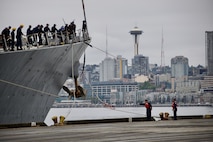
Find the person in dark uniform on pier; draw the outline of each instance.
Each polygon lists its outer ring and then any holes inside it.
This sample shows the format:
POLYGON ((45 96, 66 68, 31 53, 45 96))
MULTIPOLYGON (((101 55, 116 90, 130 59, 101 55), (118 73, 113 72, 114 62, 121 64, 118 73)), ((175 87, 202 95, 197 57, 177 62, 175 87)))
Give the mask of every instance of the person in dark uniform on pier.
POLYGON ((18 29, 17 30, 16 38, 17 40, 17 50, 22 50, 22 38, 23 32, 22 34, 22 29, 24 26, 25 25, 20 25, 18 29))
POLYGON ((16 28, 12 28, 11 37, 11 51, 14 51, 15 39, 15 32, 16 28))
POLYGON ((177 120, 177 105, 175 97, 172 102, 172 111, 173 109, 174 118, 172 119, 177 120))
POLYGON ((152 106, 150 102, 147 101, 149 100, 145 100, 145 103, 141 103, 140 105, 144 105, 146 108, 146 110, 147 120, 150 121, 152 120, 151 117, 152 106))

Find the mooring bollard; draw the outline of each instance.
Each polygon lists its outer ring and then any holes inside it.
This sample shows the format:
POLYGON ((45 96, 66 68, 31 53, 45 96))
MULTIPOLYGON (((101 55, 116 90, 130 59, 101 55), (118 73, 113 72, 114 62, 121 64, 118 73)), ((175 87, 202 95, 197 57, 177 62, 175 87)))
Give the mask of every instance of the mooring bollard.
POLYGON ((163 114, 164 116, 163 112, 160 112, 159 115, 162 121, 163 120, 164 120, 163 114))
POLYGON ((31 127, 36 127, 36 122, 31 122, 31 127))
POLYGON ((59 124, 62 125, 64 124, 65 117, 64 116, 60 116, 60 120, 59 124))
POLYGON ((208 119, 212 118, 211 115, 207 114, 203 116, 204 119, 208 119))
POLYGON ((53 116, 52 119, 54 123, 54 125, 57 125, 58 121, 57 120, 57 116, 53 116))
POLYGON ((168 112, 165 112, 165 115, 164 120, 168 120, 169 114, 168 112))

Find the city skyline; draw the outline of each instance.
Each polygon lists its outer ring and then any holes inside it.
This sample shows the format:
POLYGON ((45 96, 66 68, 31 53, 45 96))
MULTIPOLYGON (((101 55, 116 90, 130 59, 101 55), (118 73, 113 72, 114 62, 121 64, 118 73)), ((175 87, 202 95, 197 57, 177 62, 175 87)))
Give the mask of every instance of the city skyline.
MULTIPOLYGON (((128 64, 131 64, 131 59, 134 58, 134 42, 132 37, 128 32, 136 26, 144 32, 140 37, 139 42, 139 54, 149 57, 149 63, 161 65, 161 51, 162 29, 163 27, 164 35, 164 47, 165 65, 171 66, 171 59, 176 56, 183 56, 189 58, 189 65, 197 66, 198 64, 205 66, 205 31, 213 31, 213 21, 212 17, 213 9, 213 0, 186 0, 160 0, 156 1, 152 0, 148 1, 144 0, 115 0, 117 1, 109 0, 84 0, 89 33, 92 38, 92 45, 104 51, 106 50, 106 26, 108 30, 107 34, 108 48, 108 52, 115 56, 120 55, 128 60, 128 64)), ((49 23, 51 27, 55 23, 59 29, 65 23, 69 23, 74 20, 78 29, 82 28, 82 22, 84 18, 83 14, 82 5, 80 0, 64 0, 63 2, 58 0, 48 0, 44 1, 40 0, 17 0, 15 3, 11 0, 2 0, 0 8, 0 15, 2 18, 0 29, 2 29, 10 25, 17 28, 20 24, 24 24, 23 32, 25 33, 29 25, 35 26, 39 24, 47 25, 45 23, 49 23), (37 5, 38 8, 34 9, 37 5)), ((89 48, 86 51, 86 64, 99 64, 105 58, 106 54, 95 48, 89 48)), ((80 62, 84 62, 82 58, 80 62)))

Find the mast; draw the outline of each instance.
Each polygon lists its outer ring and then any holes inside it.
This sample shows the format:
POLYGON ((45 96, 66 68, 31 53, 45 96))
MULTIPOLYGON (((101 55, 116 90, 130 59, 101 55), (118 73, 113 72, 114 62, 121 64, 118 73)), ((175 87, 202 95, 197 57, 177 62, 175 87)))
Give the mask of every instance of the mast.
MULTIPOLYGON (((84 16, 84 20, 87 26, 87 24, 86 15, 84 3, 84 0, 82 0, 82 4, 84 16)), ((87 27, 87 32, 88 30, 88 25, 87 27)))
POLYGON ((82 0, 82 4, 84 15, 84 19, 86 22, 86 16, 84 4, 84 0, 82 0))

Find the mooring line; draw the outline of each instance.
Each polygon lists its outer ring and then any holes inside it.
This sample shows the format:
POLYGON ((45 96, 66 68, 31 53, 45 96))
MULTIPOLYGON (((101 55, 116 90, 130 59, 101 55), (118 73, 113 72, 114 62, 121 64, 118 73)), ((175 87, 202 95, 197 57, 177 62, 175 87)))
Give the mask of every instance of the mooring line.
POLYGON ((51 93, 50 93, 42 91, 32 88, 22 85, 8 81, 0 79, 0 83, 1 82, 12 85, 18 87, 28 90, 43 94, 51 96, 57 97, 59 96, 51 93))
MULTIPOLYGON (((135 115, 139 115, 146 116, 145 114, 130 112, 130 111, 119 110, 115 109, 117 107, 110 105, 112 104, 109 104, 100 99, 98 95, 95 93, 96 98, 104 105, 104 108, 106 105, 107 108, 112 110, 117 111, 128 113, 135 114, 135 115)), ((89 81, 89 85, 92 91, 93 94, 93 91, 91 83, 89 81)), ((85 74, 82 73, 81 75, 83 76, 85 74)), ((89 80, 84 76, 87 81, 89 80)))

